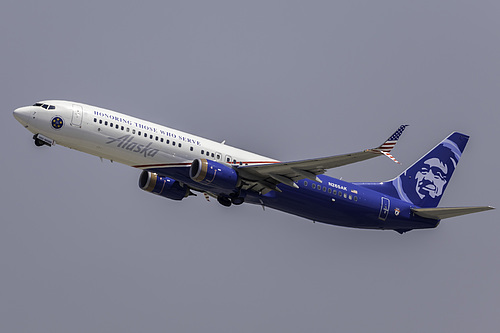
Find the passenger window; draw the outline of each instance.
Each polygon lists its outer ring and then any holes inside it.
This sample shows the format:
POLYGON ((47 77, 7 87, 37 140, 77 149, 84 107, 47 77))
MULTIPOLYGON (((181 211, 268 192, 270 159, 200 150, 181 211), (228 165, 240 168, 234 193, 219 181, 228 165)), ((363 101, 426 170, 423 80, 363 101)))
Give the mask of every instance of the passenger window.
POLYGON ((337 190, 333 190, 333 195, 336 195, 337 194, 337 190))
POLYGON ((308 184, 308 182, 306 181, 304 181, 304 186, 307 186, 308 184))
POLYGON ((316 188, 316 184, 314 183, 312 183, 312 188, 315 189, 316 188))
POLYGON ((105 120, 105 126, 109 125, 108 124, 107 120, 106 122, 105 120))
POLYGON ((201 150, 201 154, 204 155, 204 150, 201 150))
POLYGON ((113 127, 113 123, 110 123, 110 127, 113 127))
POLYGON ((121 130, 123 131, 124 130, 124 126, 121 126, 121 130))
POLYGON ((126 130, 126 132, 129 132, 130 130, 131 129, 127 127, 126 130))
POLYGON ((179 148, 183 146, 182 145, 180 142, 178 145, 179 148))
POLYGON ((138 131, 138 135, 141 136, 141 131, 138 131))
POLYGON ((211 153, 211 157, 214 158, 215 157, 214 153, 211 153))
POLYGON ((325 185, 323 188, 323 192, 326 192, 327 189, 325 185))
POLYGON ((193 147, 190 147, 190 151, 193 151, 193 147))
POLYGON ((166 140, 166 144, 169 144, 171 142, 168 140, 166 140))
POLYGON ((352 196, 353 195, 349 194, 349 200, 352 200, 352 196))
POLYGON ((347 193, 344 193, 344 198, 347 198, 347 193))
POLYGON ((94 118, 94 122, 97 122, 97 118, 94 118))
POLYGON ((99 122, 99 124, 102 124, 102 119, 100 119, 99 122))
POLYGON ((172 140, 172 145, 175 146, 175 142, 173 141, 172 140))
POLYGON ((134 129, 132 129, 132 134, 135 134, 136 132, 136 130, 134 129))
POLYGON ((332 189, 330 188, 328 188, 328 193, 331 194, 332 193, 332 189))
POLYGON ((358 201, 358 197, 356 196, 354 196, 354 201, 358 201))
POLYGON ((210 156, 210 154, 207 150, 206 155, 206 156, 210 156))
POLYGON ((144 137, 148 138, 147 137, 147 133, 144 133, 144 137))
POLYGON ((340 191, 338 191, 338 195, 341 197, 342 196, 342 192, 340 191))
POLYGON ((150 135, 150 139, 153 139, 153 135, 150 135))
POLYGON ((162 138, 160 138, 160 142, 164 142, 164 139, 162 138))

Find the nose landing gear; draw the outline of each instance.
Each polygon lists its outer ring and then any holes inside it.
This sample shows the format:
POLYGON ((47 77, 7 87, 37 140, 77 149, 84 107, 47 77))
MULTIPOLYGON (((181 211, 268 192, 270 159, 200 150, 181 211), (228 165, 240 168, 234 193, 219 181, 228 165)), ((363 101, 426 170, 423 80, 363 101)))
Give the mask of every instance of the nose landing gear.
POLYGON ((55 141, 49 138, 44 136, 41 134, 35 134, 33 137, 35 145, 39 147, 46 145, 50 147, 51 146, 55 144, 55 141))

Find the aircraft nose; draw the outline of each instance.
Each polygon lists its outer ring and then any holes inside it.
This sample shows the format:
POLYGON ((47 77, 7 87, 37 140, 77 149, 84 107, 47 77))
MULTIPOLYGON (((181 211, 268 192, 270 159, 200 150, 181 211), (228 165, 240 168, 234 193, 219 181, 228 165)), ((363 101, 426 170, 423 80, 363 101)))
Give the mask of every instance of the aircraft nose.
POLYGON ((31 119, 32 115, 32 112, 30 107, 22 107, 14 110, 13 115, 17 121, 19 121, 23 126, 27 127, 30 119, 31 119))

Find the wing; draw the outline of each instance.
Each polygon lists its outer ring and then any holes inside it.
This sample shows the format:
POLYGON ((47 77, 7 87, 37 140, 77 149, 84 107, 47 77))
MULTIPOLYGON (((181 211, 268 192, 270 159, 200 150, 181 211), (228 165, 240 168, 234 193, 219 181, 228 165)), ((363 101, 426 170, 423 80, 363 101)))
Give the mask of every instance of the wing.
POLYGON ((284 162, 267 164, 250 166, 242 166, 238 168, 238 172, 244 183, 243 189, 258 191, 264 194, 272 190, 281 191, 277 185, 281 183, 292 187, 299 188, 295 181, 306 178, 315 181, 321 182, 317 175, 325 173, 327 169, 343 166, 349 164, 358 162, 382 155, 387 156, 395 162, 399 163, 390 153, 404 130, 409 125, 401 125, 396 132, 395 132, 382 144, 375 148, 365 150, 358 152, 341 155, 289 162, 284 162))

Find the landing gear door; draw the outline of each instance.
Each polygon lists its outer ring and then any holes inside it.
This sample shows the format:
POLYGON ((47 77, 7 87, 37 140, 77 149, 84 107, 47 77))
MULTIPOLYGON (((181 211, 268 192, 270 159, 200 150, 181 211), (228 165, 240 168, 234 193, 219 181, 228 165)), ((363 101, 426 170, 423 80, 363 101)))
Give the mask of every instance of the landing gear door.
POLYGON ((385 221, 388 216, 389 211, 390 207, 390 201, 388 198, 384 197, 382 197, 381 200, 381 207, 379 215, 379 219, 385 221))
POLYGON ((83 110, 82 106, 80 105, 73 104, 72 106, 73 112, 72 116, 71 125, 77 127, 81 127, 82 124, 83 110))

